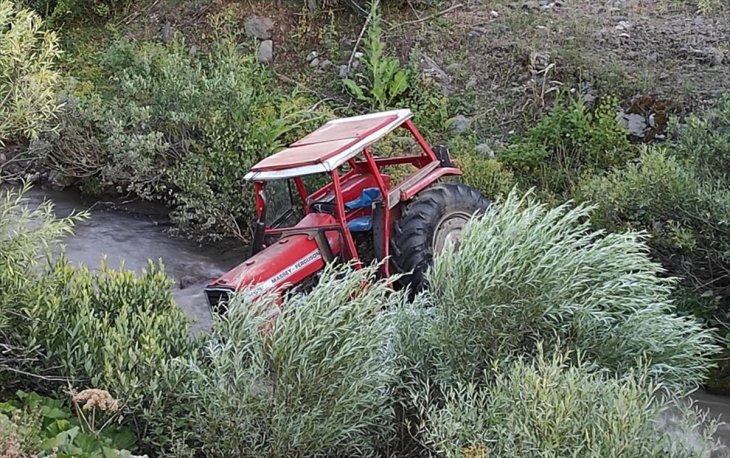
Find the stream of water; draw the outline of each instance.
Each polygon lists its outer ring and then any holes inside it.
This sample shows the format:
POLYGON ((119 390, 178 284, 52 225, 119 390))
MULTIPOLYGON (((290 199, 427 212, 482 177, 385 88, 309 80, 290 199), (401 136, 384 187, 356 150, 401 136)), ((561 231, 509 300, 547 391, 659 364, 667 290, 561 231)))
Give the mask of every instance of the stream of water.
POLYGON ((35 188, 26 195, 29 205, 36 205, 47 199, 54 203, 57 216, 68 216, 71 212, 90 209, 91 217, 75 226, 74 235, 64 239, 66 257, 74 264, 84 264, 90 268, 96 268, 105 256, 109 267, 118 267, 123 264, 127 269, 139 271, 147 266, 149 260, 162 260, 166 273, 175 280, 176 285, 173 292, 176 302, 194 321, 194 331, 211 328, 211 316, 202 291, 207 282, 238 264, 245 256, 245 249, 219 249, 199 246, 188 240, 170 237, 165 231, 165 227, 149 216, 110 210, 86 200, 73 191, 53 192, 35 188))
MULTIPOLYGON (((66 255, 72 263, 84 264, 91 268, 98 266, 105 255, 109 266, 117 267, 123 264, 126 268, 137 271, 147 266, 149 260, 162 259, 166 272, 177 282, 173 292, 178 305, 194 320, 194 331, 209 329, 211 325, 211 316, 203 294, 203 288, 207 282, 241 262, 246 252, 243 246, 239 249, 201 247, 188 240, 170 237, 165 231, 165 227, 149 216, 104 209, 74 192, 52 192, 35 188, 27 196, 30 205, 35 205, 46 199, 53 201, 58 216, 68 216, 71 212, 90 209, 91 218, 77 225, 73 234, 64 241, 66 255)), ((709 411, 711 416, 730 423, 730 397, 717 395, 700 391, 693 394, 692 398, 701 409, 709 411)), ((730 444, 730 425, 719 425, 717 436, 723 444, 730 444)))

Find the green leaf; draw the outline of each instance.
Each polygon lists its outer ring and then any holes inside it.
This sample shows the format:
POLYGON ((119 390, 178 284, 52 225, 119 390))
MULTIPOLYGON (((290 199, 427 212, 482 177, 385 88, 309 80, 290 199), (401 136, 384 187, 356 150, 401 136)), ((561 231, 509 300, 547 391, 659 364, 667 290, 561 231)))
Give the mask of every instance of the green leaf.
POLYGON ((69 420, 65 419, 60 419, 51 423, 46 429, 48 437, 52 437, 62 432, 67 431, 73 426, 69 420))
POLYGON ((71 417, 70 411, 63 409, 57 407, 43 406, 41 410, 41 414, 45 417, 51 419, 66 419, 71 417))
POLYGON ((91 435, 81 432, 83 433, 78 434, 74 441, 74 445, 80 447, 84 452, 88 453, 99 450, 103 447, 103 443, 95 437, 91 435))
POLYGON ((8 402, 1 402, 0 405, 0 413, 11 414, 16 410, 17 410, 17 407, 8 402))
POLYGON ((130 458, 133 456, 130 451, 124 450, 118 450, 106 447, 102 447, 103 458, 130 458))
POLYGON ((119 449, 129 449, 133 448, 136 443, 136 438, 134 434, 131 429, 127 428, 118 428, 120 429, 109 430, 105 431, 103 435, 111 440, 113 446, 119 449))
POLYGON ((405 70, 401 70, 397 72, 390 85, 390 98, 392 99, 403 93, 407 89, 408 85, 408 72, 405 70))
POLYGON ((344 79, 342 82, 351 94, 357 99, 363 101, 367 101, 369 100, 364 94, 362 89, 356 82, 351 79, 344 79))
POLYGON ((61 449, 72 445, 74 440, 79 433, 80 429, 78 426, 73 428, 59 433, 55 436, 42 442, 40 447, 44 450, 51 450, 55 448, 61 449))

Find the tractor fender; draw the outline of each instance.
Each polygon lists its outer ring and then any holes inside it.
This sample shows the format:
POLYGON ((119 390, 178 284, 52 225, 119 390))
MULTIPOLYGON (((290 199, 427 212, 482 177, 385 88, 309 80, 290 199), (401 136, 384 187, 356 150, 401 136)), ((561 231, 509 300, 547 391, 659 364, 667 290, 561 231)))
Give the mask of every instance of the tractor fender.
MULTIPOLYGON (((207 286, 205 291, 224 291, 235 292, 246 291, 254 300, 265 294, 298 284, 311 275, 324 268, 325 261, 314 237, 304 232, 318 226, 332 226, 336 224, 336 220, 332 215, 319 213, 309 213, 294 228, 301 228, 302 232, 282 236, 280 239, 248 259, 207 286)), ((341 248, 341 235, 339 230, 326 230, 325 236, 333 255, 337 255, 341 248)))
POLYGON ((401 189, 399 198, 400 202, 408 201, 421 191, 435 182, 444 176, 451 175, 457 176, 462 175, 462 171, 460 169, 453 167, 438 167, 427 174, 415 183, 407 188, 401 189))

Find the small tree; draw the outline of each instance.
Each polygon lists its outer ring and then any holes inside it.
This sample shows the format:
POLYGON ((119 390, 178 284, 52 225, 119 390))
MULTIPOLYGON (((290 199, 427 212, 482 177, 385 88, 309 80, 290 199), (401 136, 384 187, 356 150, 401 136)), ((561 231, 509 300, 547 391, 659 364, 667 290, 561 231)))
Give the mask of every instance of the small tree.
POLYGON ((0 143, 19 137, 35 138, 45 125, 55 114, 59 107, 56 101, 56 90, 60 77, 59 73, 54 66, 60 53, 56 34, 50 31, 42 30, 43 22, 39 15, 29 10, 16 7, 11 0, 0 0, 0 68, 0 143))

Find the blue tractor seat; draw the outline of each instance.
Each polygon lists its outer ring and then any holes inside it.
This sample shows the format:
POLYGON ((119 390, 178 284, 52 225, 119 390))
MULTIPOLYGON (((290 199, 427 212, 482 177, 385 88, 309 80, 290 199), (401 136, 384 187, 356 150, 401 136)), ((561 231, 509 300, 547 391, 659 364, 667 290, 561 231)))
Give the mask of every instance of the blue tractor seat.
MULTIPOLYGON (((381 196, 380 190, 377 188, 366 188, 357 199, 351 201, 345 204, 346 211, 353 211, 358 209, 371 207, 373 202, 381 196)), ((356 218, 352 220, 348 223, 348 227, 351 232, 363 232, 371 230, 373 224, 371 215, 369 215, 356 218)))

